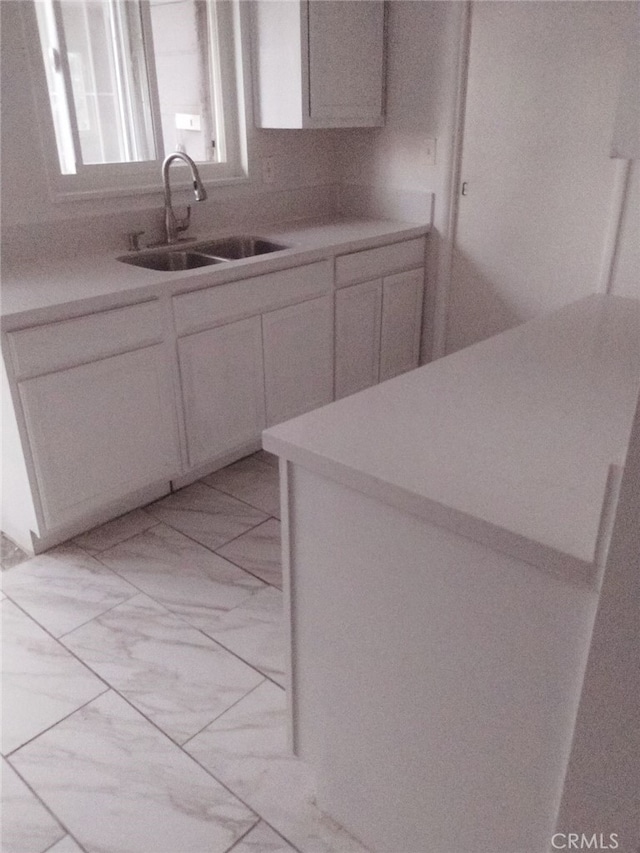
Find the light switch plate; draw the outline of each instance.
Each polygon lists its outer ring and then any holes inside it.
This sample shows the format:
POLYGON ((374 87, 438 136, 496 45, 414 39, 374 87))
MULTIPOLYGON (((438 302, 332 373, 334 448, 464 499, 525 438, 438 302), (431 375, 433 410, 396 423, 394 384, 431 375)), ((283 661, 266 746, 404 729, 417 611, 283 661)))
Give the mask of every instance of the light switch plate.
POLYGON ((201 131, 201 116, 197 114, 187 114, 175 113, 175 125, 177 129, 197 131, 201 131))

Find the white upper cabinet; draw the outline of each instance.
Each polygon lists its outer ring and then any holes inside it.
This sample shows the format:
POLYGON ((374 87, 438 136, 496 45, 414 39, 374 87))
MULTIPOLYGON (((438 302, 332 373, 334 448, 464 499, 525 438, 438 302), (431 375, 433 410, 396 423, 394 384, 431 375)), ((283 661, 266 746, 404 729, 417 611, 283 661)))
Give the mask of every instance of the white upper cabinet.
POLYGON ((384 52, 384 0, 259 0, 254 4, 253 53, 255 117, 257 127, 273 128, 354 127, 379 126, 383 124, 384 52))

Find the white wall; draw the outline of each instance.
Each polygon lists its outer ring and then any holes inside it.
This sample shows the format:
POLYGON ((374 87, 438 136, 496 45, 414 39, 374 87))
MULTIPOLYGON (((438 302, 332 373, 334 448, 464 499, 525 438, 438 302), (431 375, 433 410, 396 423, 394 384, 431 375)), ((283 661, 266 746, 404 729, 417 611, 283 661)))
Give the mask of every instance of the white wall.
MULTIPOLYGON (((443 288, 446 250, 441 237, 447 230, 449 211, 447 193, 452 162, 451 151, 455 121, 456 75, 465 3, 427 0, 392 0, 389 5, 389 35, 386 127, 371 130, 309 131, 250 130, 252 178, 246 185, 212 188, 207 202, 193 206, 194 228, 235 226, 258 220, 292 219, 335 212, 337 183, 343 182, 342 198, 358 209, 379 212, 393 202, 395 215, 402 216, 402 203, 410 210, 406 218, 430 219, 430 192, 435 192, 434 229, 429 241, 428 274, 422 360, 429 358, 433 343, 436 288, 443 288), (268 185, 262 183, 262 158, 274 156, 275 181, 268 185), (437 139, 435 164, 427 162, 425 139, 437 139)), ((42 248, 73 254, 79 246, 94 242, 122 250, 124 231, 146 228, 145 240, 159 235, 162 219, 162 197, 159 185, 157 194, 69 203, 53 203, 49 197, 34 102, 29 89, 30 72, 17 2, 0 2, 2 22, 2 213, 4 254, 25 253, 42 248)), ((637 230, 640 206, 639 169, 636 163, 629 188, 613 282, 613 292, 640 296, 637 230)), ((189 197, 177 195, 177 203, 188 203, 189 197)), ((580 212, 577 206, 574 221, 580 223, 580 212)), ((612 8, 625 4, 605 3, 612 8)))
POLYGON ((606 251, 616 177, 616 162, 609 157, 627 34, 632 24, 635 4, 602 2, 522 3, 482 2, 473 5, 461 179, 468 182, 468 194, 460 199, 448 316, 447 351, 453 351, 603 288, 601 269, 606 251))
MULTIPOLYGON (((354 132, 347 146, 338 148, 345 201, 357 197, 368 203, 375 213, 391 206, 401 215, 400 203, 396 203, 396 192, 409 210, 406 218, 417 218, 425 196, 434 192, 433 229, 429 239, 428 271, 423 342, 423 362, 430 357, 433 341, 433 319, 440 238, 446 229, 448 218, 448 185, 455 117, 456 75, 461 28, 466 6, 461 2, 431 2, 427 0, 392 0, 388 9, 387 125, 374 133, 354 132), (435 162, 429 160, 427 140, 436 140, 435 162)), ((422 218, 429 220, 432 211, 423 209, 422 218)))
MULTIPOLYGON (((499 105, 509 121, 521 123, 521 137, 510 152, 502 152, 514 166, 508 187, 496 176, 496 188, 503 195, 527 201, 518 171, 519 161, 534 149, 543 168, 543 181, 535 192, 535 232, 542 244, 523 232, 518 263, 510 255, 502 272, 511 279, 508 310, 500 308, 500 300, 487 295, 495 283, 463 294, 449 305, 450 348, 455 348, 529 318, 601 287, 600 273, 612 208, 613 178, 617 166, 608 158, 618 84, 633 3, 498 3, 482 2, 477 5, 485 16, 507 14, 518 6, 522 18, 544 17, 529 38, 522 37, 514 59, 521 68, 519 73, 500 70, 503 81, 500 95, 489 79, 477 83, 488 106, 495 106, 496 97, 508 99, 499 105), (550 217, 562 210, 563 232, 550 226, 550 217), (488 325, 474 330, 476 318, 487 318, 488 325), (563 30, 556 29, 552 17, 557 17, 563 30), (523 111, 522 87, 528 95, 523 111), (546 263, 545 276, 535 274, 546 263)), ((435 191, 434 231, 431 237, 423 355, 424 361, 438 332, 433 323, 437 288, 445 289, 448 215, 447 193, 452 164, 451 147, 455 121, 456 75, 465 3, 391 0, 389 12, 388 114, 386 126, 373 135, 353 135, 350 150, 339 149, 345 187, 374 202, 397 191, 435 191), (425 140, 437 137, 436 164, 425 162, 425 140)), ((640 297, 637 232, 640 218, 639 179, 636 164, 627 197, 612 285, 613 292, 640 297)), ((477 242, 494 243, 498 238, 488 216, 478 226, 477 242)), ((504 46, 487 28, 486 39, 496 56, 504 46)), ((496 133, 497 143, 504 143, 507 134, 496 133)), ((514 246, 506 245, 505 259, 514 246)), ((509 224, 508 209, 503 218, 509 224)))
MULTIPOLYGON (((69 202, 54 202, 49 193, 35 101, 31 91, 31 71, 26 47, 19 2, 0 2, 2 44, 1 49, 2 118, 1 133, 3 257, 44 248, 62 254, 73 254, 80 244, 125 249, 124 232, 140 227, 146 229, 145 241, 159 235, 162 221, 162 193, 159 171, 157 193, 69 202)), ((257 220, 276 221, 333 213, 335 209, 337 174, 335 163, 336 134, 332 131, 264 131, 249 127, 250 180, 244 184, 210 188, 208 201, 193 206, 194 228, 232 226, 257 220), (274 157, 274 182, 268 185, 262 182, 262 159, 268 155, 274 157)), ((176 193, 176 204, 191 203, 193 195, 176 193)))

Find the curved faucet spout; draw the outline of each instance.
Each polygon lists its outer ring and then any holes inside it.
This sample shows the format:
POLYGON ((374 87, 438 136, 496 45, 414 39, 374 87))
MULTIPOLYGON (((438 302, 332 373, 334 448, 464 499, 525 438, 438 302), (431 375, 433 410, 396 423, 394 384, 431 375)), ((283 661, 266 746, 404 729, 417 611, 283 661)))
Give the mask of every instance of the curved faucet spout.
POLYGON ((169 170, 172 163, 177 160, 181 160, 190 167, 196 201, 204 201, 207 197, 206 190, 202 182, 195 162, 186 153, 178 152, 173 152, 164 159, 162 166, 162 174, 164 193, 165 215, 166 243, 173 243, 177 241, 177 234, 188 227, 190 216, 190 207, 186 220, 179 224, 172 207, 171 193, 169 175, 169 170))

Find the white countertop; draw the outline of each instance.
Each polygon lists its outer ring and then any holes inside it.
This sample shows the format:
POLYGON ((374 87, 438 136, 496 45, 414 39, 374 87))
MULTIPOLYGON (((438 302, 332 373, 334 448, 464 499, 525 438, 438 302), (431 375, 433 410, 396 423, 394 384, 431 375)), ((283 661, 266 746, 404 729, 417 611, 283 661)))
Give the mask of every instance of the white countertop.
MULTIPOLYGON (((335 219, 300 222, 279 227, 251 228, 246 232, 287 246, 286 251, 179 272, 159 272, 122 263, 116 259, 127 252, 91 252, 72 259, 57 260, 46 257, 30 263, 3 266, 1 312, 6 328, 43 322, 183 291, 216 285, 334 256, 427 234, 428 226, 397 222, 349 218, 335 219)), ((202 232, 190 234, 197 240, 217 239, 239 231, 202 232)), ((193 244, 185 243, 183 248, 187 249, 193 244)))
POLYGON ((610 464, 623 466, 640 383, 640 300, 594 295, 409 373, 265 431, 265 449, 417 515, 540 566, 556 570, 568 570, 591 583, 606 483, 610 464))

